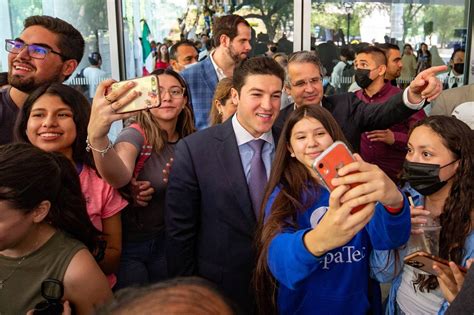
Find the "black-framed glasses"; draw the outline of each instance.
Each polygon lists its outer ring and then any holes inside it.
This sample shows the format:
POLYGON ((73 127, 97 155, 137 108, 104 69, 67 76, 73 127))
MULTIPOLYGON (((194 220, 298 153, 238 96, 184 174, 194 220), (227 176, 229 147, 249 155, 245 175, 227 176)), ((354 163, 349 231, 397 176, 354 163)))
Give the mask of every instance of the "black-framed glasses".
POLYGON ((53 53, 58 55, 65 59, 69 59, 69 58, 58 52, 48 47, 36 44, 27 44, 21 41, 17 40, 5 39, 5 47, 6 51, 15 54, 19 54, 25 47, 28 49, 28 53, 31 58, 38 59, 44 59, 49 52, 53 53))

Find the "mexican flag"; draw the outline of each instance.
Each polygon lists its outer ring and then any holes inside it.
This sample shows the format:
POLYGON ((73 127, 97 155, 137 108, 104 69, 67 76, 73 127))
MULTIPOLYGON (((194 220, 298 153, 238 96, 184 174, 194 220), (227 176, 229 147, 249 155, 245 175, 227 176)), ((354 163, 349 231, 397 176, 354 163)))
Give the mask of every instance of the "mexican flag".
POLYGON ((154 64, 151 47, 150 43, 148 39, 148 38, 151 33, 148 25, 146 22, 146 20, 142 19, 143 23, 143 27, 141 41, 142 46, 143 66, 143 75, 147 75, 151 73, 154 69, 154 64))

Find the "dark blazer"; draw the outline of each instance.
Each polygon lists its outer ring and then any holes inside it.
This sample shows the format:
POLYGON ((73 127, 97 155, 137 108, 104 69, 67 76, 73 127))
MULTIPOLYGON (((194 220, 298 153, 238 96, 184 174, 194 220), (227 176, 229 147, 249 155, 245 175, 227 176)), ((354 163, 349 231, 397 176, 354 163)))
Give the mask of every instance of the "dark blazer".
POLYGON ((218 78, 210 57, 208 57, 202 61, 184 70, 180 73, 185 80, 189 89, 189 94, 191 97, 191 103, 193 108, 195 119, 195 125, 198 130, 204 129, 209 126, 209 115, 216 86, 218 82, 218 78))
MULTIPOLYGON (((251 280, 256 261, 256 252, 254 240, 257 225, 231 119, 228 119, 225 123, 200 131, 181 140, 176 146, 173 170, 170 175, 166 198, 165 223, 167 234, 167 246, 166 250, 169 276, 198 275, 214 282, 243 310, 244 314, 251 314, 255 308, 255 301, 251 280)), ((275 145, 277 137, 274 131, 275 145)))
MULTIPOLYGON (((333 116, 342 129, 345 136, 353 148, 354 152, 359 152, 361 133, 373 130, 381 130, 386 129, 397 123, 402 122, 418 111, 410 109, 404 105, 402 96, 404 92, 400 92, 389 99, 386 103, 380 104, 372 104, 368 105, 356 97, 354 93, 344 93, 322 98, 322 106, 332 113, 333 116)), ((280 112, 274 127, 281 130, 289 114, 294 111, 294 104, 288 106, 280 112)))

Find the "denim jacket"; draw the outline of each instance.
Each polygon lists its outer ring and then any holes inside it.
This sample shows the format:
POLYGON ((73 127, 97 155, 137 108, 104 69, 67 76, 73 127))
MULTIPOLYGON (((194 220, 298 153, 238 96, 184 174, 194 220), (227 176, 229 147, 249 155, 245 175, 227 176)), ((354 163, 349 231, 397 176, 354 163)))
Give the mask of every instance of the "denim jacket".
MULTIPOLYGON (((371 277, 382 283, 392 282, 385 311, 385 314, 390 315, 395 314, 397 293, 401 283, 404 264, 403 258, 407 255, 407 245, 398 248, 399 253, 398 258, 395 262, 394 250, 376 250, 372 251, 370 260, 371 268, 371 277)), ((462 266, 465 266, 468 259, 474 256, 474 231, 472 231, 468 236, 464 245, 465 255, 462 260, 462 266)), ((424 205, 424 197, 415 190, 407 185, 403 188, 403 192, 411 195, 415 206, 424 205)), ((443 315, 449 306, 448 302, 445 299, 437 315, 443 315)))

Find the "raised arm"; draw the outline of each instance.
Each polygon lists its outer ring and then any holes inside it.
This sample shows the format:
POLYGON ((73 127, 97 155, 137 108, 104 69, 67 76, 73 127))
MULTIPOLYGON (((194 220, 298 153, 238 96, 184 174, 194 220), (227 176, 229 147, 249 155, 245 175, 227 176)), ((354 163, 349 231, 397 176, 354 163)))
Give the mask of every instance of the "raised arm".
POLYGON ((107 80, 100 83, 98 87, 92 104, 91 115, 88 127, 88 139, 89 147, 93 154, 95 164, 101 176, 111 185, 115 188, 119 188, 124 186, 131 180, 136 159, 139 153, 132 143, 122 142, 113 147, 107 136, 111 125, 114 121, 131 117, 134 113, 119 114, 114 111, 133 100, 137 96, 134 91, 127 93, 134 85, 133 81, 123 86, 112 92, 105 95, 107 91, 114 82, 113 80, 107 80))

